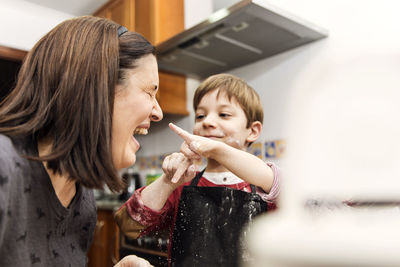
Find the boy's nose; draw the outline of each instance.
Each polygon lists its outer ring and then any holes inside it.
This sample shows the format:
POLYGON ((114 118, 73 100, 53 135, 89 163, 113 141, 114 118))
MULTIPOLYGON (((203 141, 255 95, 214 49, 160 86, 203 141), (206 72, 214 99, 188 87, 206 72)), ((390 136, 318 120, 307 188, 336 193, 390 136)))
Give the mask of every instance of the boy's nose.
POLYGON ((210 114, 206 116, 203 121, 203 126, 206 127, 215 127, 216 122, 215 118, 216 117, 210 114))

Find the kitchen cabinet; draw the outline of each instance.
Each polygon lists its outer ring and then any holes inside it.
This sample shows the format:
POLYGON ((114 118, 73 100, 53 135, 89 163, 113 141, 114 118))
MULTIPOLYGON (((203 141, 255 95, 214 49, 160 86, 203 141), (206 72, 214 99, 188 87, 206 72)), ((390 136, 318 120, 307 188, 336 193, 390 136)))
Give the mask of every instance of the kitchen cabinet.
POLYGON ((98 10, 96 11, 94 15, 112 20, 119 24, 124 26, 130 31, 135 31, 135 0, 115 0, 107 3, 98 10))
MULTIPOLYGON (((140 33, 148 39, 152 44, 156 45, 184 30, 184 0, 112 0, 95 12, 94 15, 107 18, 127 27, 131 31, 135 31, 140 33)), ((159 71, 160 85, 159 92, 157 99, 164 113, 182 115, 188 115, 186 104, 186 76, 159 71)))
POLYGON ((176 114, 187 115, 188 113, 186 105, 186 77, 179 75, 173 75, 163 72, 159 72, 159 84, 160 88, 157 95, 157 99, 164 113, 172 114, 176 114))
POLYGON ((119 229, 114 219, 113 213, 113 209, 103 209, 99 208, 97 215, 98 216, 96 225, 95 229, 94 238, 90 249, 88 255, 88 267, 109 267, 114 265, 119 259, 119 229))
POLYGON ((184 30, 184 0, 135 0, 136 8, 136 26, 135 30, 143 35, 151 42, 155 45, 157 45, 162 42, 184 30))

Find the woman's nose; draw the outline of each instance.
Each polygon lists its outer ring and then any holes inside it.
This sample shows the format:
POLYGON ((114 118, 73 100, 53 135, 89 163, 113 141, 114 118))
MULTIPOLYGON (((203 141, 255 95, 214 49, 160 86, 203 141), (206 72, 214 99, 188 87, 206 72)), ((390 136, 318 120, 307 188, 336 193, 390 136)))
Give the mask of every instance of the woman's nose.
POLYGON ((159 104, 157 100, 155 100, 155 104, 152 111, 151 118, 152 121, 158 121, 162 120, 163 116, 163 113, 159 104))

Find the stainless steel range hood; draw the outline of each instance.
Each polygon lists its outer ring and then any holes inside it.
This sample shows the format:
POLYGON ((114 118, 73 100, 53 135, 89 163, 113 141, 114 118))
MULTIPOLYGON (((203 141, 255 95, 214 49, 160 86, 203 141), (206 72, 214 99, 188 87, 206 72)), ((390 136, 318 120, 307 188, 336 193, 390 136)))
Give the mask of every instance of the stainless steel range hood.
POLYGON ((250 0, 244 0, 226 9, 222 9, 213 14, 205 21, 157 45, 159 70, 182 74, 195 78, 202 79, 210 75, 228 71, 302 45, 326 37, 327 31, 301 19, 288 14, 271 6, 259 5, 250 0))

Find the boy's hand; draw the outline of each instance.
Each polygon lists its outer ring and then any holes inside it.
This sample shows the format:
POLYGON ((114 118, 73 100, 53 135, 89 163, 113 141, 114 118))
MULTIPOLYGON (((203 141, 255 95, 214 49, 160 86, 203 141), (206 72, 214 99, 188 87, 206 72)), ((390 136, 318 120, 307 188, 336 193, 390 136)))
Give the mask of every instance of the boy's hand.
POLYGON ((196 165, 194 165, 192 160, 188 159, 184 154, 180 153, 173 153, 165 158, 163 162, 162 167, 164 173, 167 180, 171 181, 173 183, 177 184, 177 186, 193 179, 196 173, 196 165))
POLYGON ((184 140, 184 142, 181 147, 181 152, 187 157, 193 160, 196 160, 203 156, 208 158, 212 156, 212 151, 219 142, 208 138, 196 135, 191 134, 188 132, 177 126, 172 123, 169 123, 169 127, 184 140))

